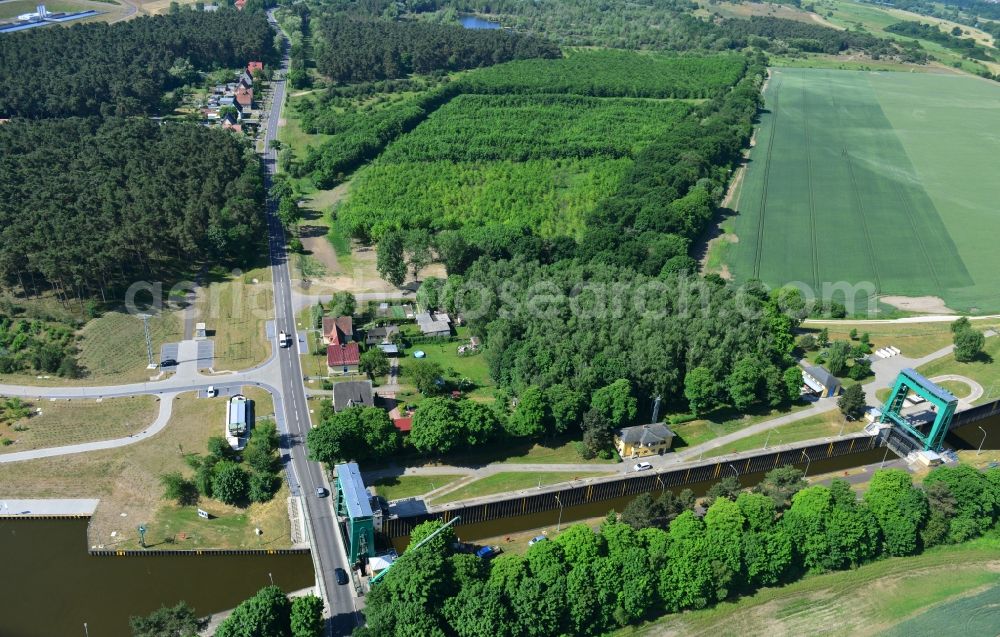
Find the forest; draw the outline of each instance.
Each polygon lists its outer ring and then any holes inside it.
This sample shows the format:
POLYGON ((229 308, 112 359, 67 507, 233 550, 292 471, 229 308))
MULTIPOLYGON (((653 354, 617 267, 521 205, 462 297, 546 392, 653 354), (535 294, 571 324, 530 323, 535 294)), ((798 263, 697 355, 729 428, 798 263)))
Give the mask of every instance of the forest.
POLYGON ((462 80, 468 93, 564 93, 602 97, 701 98, 708 98, 733 85, 742 76, 746 62, 744 57, 739 55, 660 55, 611 50, 570 51, 566 58, 555 60, 523 60, 495 66, 466 75, 462 80))
POLYGON ((927 24, 911 21, 902 21, 883 27, 886 31, 909 37, 922 39, 934 42, 967 57, 978 60, 994 61, 995 59, 985 47, 976 44, 973 40, 959 37, 943 32, 935 25, 927 24))
POLYGON ((412 73, 425 74, 437 71, 452 71, 485 66, 516 59, 540 57, 557 57, 561 55, 558 47, 543 40, 502 30, 467 30, 458 26, 423 23, 361 19, 337 15, 323 15, 315 32, 321 40, 314 45, 317 67, 320 73, 338 82, 354 82, 405 77, 412 73))
POLYGON ((145 119, 70 118, 59 120, 12 120, 0 127, 0 275, 5 286, 18 286, 30 295, 53 289, 60 298, 112 298, 135 280, 166 276, 172 268, 186 268, 197 259, 210 258, 224 262, 246 255, 258 247, 264 192, 258 161, 248 143, 225 131, 186 123, 158 123, 145 119))
POLYGON ((392 144, 380 158, 379 162, 395 163, 411 161, 480 161, 503 160, 522 161, 545 158, 583 158, 595 156, 632 157, 658 136, 665 134, 675 123, 689 114, 692 109, 687 103, 638 99, 609 99, 564 95, 460 95, 432 115, 413 131, 392 144))
POLYGON ((121 116, 161 112, 164 92, 184 83, 194 71, 206 71, 221 68, 241 69, 250 60, 276 61, 278 55, 274 45, 274 35, 263 13, 222 10, 217 12, 184 11, 175 14, 140 18, 114 24, 90 23, 55 29, 34 29, 5 35, 0 40, 0 117, 121 116))
MULTIPOLYGON (((620 516, 611 511, 596 532, 584 524, 574 524, 556 536, 530 547, 525 555, 502 555, 491 560, 453 552, 454 531, 447 529, 416 550, 405 553, 367 596, 366 627, 355 629, 354 636, 455 635, 462 637, 503 637, 519 635, 601 635, 666 614, 706 607, 800 579, 806 575, 853 568, 882 559, 914 555, 936 545, 961 543, 994 532, 1000 511, 1000 469, 981 472, 965 466, 934 468, 917 487, 908 472, 897 469, 876 470, 865 493, 859 498, 847 481, 837 479, 829 486, 808 486, 800 472, 787 466, 773 471, 753 491, 742 491, 734 477, 716 484, 709 491, 703 516, 694 512, 691 493, 639 496, 620 516)), ((410 546, 438 529, 442 522, 431 521, 414 528, 410 546)))

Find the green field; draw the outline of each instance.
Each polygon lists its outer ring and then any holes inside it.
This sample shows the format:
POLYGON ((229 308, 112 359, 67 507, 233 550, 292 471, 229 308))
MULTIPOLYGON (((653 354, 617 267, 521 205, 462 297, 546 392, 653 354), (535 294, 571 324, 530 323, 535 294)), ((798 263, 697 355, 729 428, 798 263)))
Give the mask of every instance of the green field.
POLYGON ((972 78, 959 76, 775 68, 765 93, 766 108, 740 193, 733 229, 739 240, 727 247, 726 260, 738 281, 758 277, 772 286, 801 281, 820 294, 824 283, 869 284, 882 295, 940 296, 951 309, 978 312, 1000 310, 1000 281, 993 275, 999 260, 991 239, 997 228, 997 189, 990 163, 1000 149, 1000 137, 986 133, 1000 128, 1000 86, 972 78))

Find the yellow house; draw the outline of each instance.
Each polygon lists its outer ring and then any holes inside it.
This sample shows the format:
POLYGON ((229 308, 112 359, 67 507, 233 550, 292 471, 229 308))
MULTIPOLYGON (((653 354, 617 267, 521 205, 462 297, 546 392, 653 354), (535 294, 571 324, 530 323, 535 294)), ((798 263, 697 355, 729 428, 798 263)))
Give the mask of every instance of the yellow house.
POLYGON ((621 458, 625 459, 641 457, 661 454, 670 449, 675 434, 663 423, 654 423, 624 428, 618 431, 614 438, 615 446, 621 458))

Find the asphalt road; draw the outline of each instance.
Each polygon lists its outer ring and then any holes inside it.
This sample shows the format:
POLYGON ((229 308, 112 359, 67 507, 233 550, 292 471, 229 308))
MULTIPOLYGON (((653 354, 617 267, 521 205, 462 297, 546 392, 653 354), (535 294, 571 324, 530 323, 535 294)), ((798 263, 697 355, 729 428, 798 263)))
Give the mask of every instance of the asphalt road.
MULTIPOLYGON (((299 493, 306 512, 314 561, 318 564, 317 577, 330 612, 333 635, 348 635, 361 619, 356 611, 351 585, 337 585, 334 569, 338 567, 350 571, 340 532, 332 507, 333 497, 321 498, 316 496, 317 487, 322 487, 332 491, 320 465, 308 460, 305 445, 305 437, 311 426, 297 346, 276 350, 280 373, 280 406, 276 404, 275 409, 283 411, 288 454, 293 476, 289 475, 290 488, 299 493)), ((270 257, 274 287, 276 329, 290 335, 293 343, 297 341, 295 318, 293 310, 288 258, 285 248, 284 231, 276 213, 276 203, 269 200, 267 210, 270 257)), ((269 189, 276 169, 276 153, 270 143, 277 138, 278 123, 285 94, 285 82, 276 76, 272 82, 273 94, 265 135, 265 184, 269 189)), ((282 61, 281 76, 288 71, 288 59, 286 55, 282 61)), ((274 27, 278 28, 271 11, 268 16, 274 27)))

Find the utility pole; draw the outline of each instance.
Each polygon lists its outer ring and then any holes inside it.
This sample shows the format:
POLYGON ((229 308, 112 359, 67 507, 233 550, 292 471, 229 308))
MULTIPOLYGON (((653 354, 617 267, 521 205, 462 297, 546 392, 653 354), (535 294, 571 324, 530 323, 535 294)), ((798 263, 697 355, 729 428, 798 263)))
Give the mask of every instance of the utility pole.
POLYGON ((147 352, 148 364, 147 369, 155 369, 156 365, 154 362, 152 345, 149 327, 149 320, 152 316, 144 313, 137 316, 143 320, 143 322, 145 339, 147 352))

